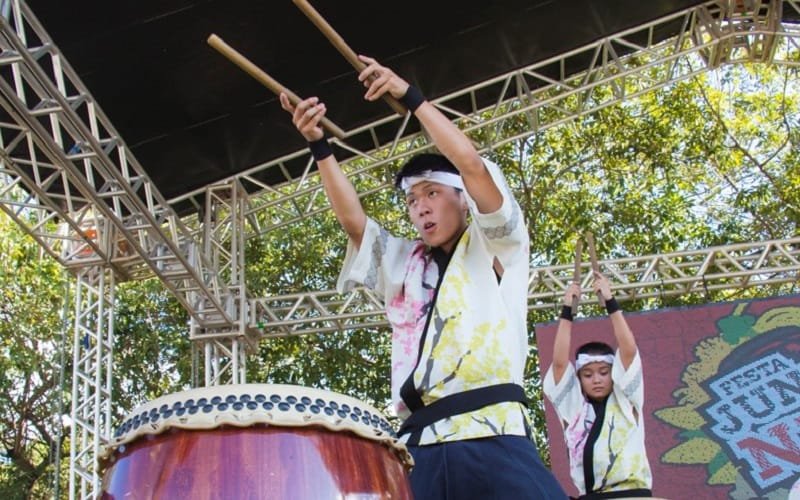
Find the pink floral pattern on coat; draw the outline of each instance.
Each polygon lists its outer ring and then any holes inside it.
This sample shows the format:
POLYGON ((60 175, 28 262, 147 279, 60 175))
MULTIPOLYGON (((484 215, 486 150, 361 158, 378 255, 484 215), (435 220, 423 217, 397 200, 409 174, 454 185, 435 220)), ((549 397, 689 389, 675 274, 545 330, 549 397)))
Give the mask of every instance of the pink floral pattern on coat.
MULTIPOLYGON (((406 261, 404 285, 398 294, 389 301, 386 307, 387 318, 393 327, 392 340, 392 380, 405 380, 414 368, 418 357, 419 343, 425 324, 428 309, 431 304, 438 279, 438 268, 434 261, 426 254, 427 248, 420 240, 416 245, 406 261)), ((399 398, 395 398, 397 414, 403 416, 408 415, 408 410, 399 398)))

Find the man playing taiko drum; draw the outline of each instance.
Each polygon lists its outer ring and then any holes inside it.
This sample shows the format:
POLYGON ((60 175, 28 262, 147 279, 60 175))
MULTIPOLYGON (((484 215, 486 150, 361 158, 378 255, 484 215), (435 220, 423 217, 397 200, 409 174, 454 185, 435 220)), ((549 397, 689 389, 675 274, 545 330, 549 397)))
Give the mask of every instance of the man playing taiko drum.
POLYGON ((395 409, 404 422, 399 433, 416 462, 409 479, 416 499, 567 498, 554 476, 542 463, 531 436, 522 383, 528 344, 526 317, 529 268, 529 238, 525 222, 497 164, 479 156, 471 141, 415 88, 370 57, 360 56, 366 67, 358 76, 367 88, 365 99, 375 101, 387 93, 399 100, 417 117, 441 154, 419 154, 404 165, 396 177, 396 186, 403 191, 409 216, 420 237, 414 241, 392 236, 366 215, 353 186, 341 170, 319 125, 327 107, 314 96, 293 106, 285 94, 280 95, 282 106, 293 115, 293 123, 309 144, 333 210, 349 238, 347 254, 337 287, 342 292, 360 283, 382 294, 392 331, 392 396, 395 409))

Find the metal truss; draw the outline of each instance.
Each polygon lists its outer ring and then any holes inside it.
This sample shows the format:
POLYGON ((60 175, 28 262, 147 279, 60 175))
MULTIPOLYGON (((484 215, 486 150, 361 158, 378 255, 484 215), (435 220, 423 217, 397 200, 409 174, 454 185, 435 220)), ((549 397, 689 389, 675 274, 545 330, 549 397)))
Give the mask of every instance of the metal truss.
POLYGON ((256 329, 249 326, 247 300, 245 292, 245 245, 246 223, 245 216, 247 208, 248 196, 242 185, 236 179, 228 182, 210 186, 206 192, 205 207, 200 239, 203 243, 203 252, 212 258, 211 264, 218 272, 220 279, 230 290, 236 316, 231 324, 211 326, 204 325, 192 318, 190 328, 190 338, 196 351, 202 350, 205 363, 194 365, 193 379, 199 380, 199 371, 203 372, 204 385, 209 386, 230 383, 244 383, 246 379, 246 353, 256 348, 260 334, 256 329))
MULTIPOLYGON (((707 294, 711 291, 793 283, 800 279, 800 236, 792 239, 727 245, 705 249, 598 261, 602 271, 612 276, 612 287, 620 301, 679 296, 691 294, 707 294)), ((290 294, 254 299, 251 304, 255 320, 252 326, 262 328, 265 337, 276 337, 382 327, 387 326, 382 298, 362 287, 345 294, 329 291, 290 294)), ((553 309, 568 283, 572 281, 574 266, 569 264, 532 268, 528 291, 528 302, 530 310, 553 309)), ((591 293, 590 263, 584 263, 582 289, 591 293)))
MULTIPOLYGON (((800 3, 796 1, 717 0, 704 3, 607 37, 569 52, 527 66, 431 101, 476 141, 482 153, 505 144, 532 136, 542 131, 728 63, 752 61, 798 66, 800 62, 791 51, 798 48, 800 25, 780 23, 785 10, 796 18, 800 15, 800 3), (512 123, 524 117, 528 124, 526 131, 510 133, 512 123), (488 94, 496 96, 490 105, 478 106, 488 94)), ((247 237, 258 237, 330 209, 308 150, 302 150, 260 165, 235 176, 251 193, 250 210, 261 221, 247 237), (259 173, 269 168, 281 172, 286 181, 279 185, 267 185, 259 180, 259 173), (289 165, 306 161, 303 174, 293 178, 289 165)), ((372 187, 359 193, 362 197, 391 186, 386 171, 394 163, 427 148, 428 144, 422 133, 409 133, 409 115, 403 117, 393 114, 363 127, 347 131, 344 140, 332 140, 352 156, 342 162, 342 168, 355 185, 372 187), (388 144, 378 143, 378 130, 394 130, 394 139, 388 144), (354 148, 351 143, 372 144, 372 150, 354 148)), ((175 203, 191 200, 203 191, 197 190, 169 201, 175 203)))
POLYGON ((69 269, 81 269, 91 266, 108 266, 122 279, 134 279, 156 275, 200 325, 206 326, 231 325, 236 315, 234 302, 199 243, 152 183, 111 124, 25 3, 17 0, 9 2, 9 17, 0 17, 0 181, 0 206, 52 256, 69 269))
MULTIPOLYGON (((221 336, 217 338, 206 338, 193 342, 193 349, 198 350, 196 355, 202 355, 204 362, 202 367, 195 367, 198 372, 202 369, 203 381, 204 386, 213 386, 229 384, 242 384, 247 382, 246 375, 246 366, 247 356, 253 344, 246 342, 243 338, 234 336, 221 336)), ((195 385, 200 386, 198 376, 195 385)))
POLYGON ((75 303, 74 307, 75 313, 73 348, 73 372, 70 451, 70 498, 91 499, 99 497, 100 485, 96 461, 101 446, 106 445, 111 435, 112 416, 111 405, 114 298, 115 284, 114 273, 97 267, 83 269, 77 274, 75 303))

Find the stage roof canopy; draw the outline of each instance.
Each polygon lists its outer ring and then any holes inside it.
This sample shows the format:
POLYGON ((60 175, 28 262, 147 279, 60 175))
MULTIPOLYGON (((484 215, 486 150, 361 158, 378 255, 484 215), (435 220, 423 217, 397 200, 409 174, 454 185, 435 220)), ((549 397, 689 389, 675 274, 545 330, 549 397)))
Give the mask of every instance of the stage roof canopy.
MULTIPOLYGON (((317 95, 328 104, 328 117, 346 131, 393 114, 386 104, 365 102, 353 69, 291 0, 254 2, 247 0, 141 0, 134 2, 28 0, 32 10, 163 195, 169 200, 305 147, 272 93, 205 43, 210 34, 216 34, 289 89, 302 96, 317 95)), ((694 0, 618 0, 614 2, 525 0, 364 2, 320 0, 312 4, 355 51, 375 57, 418 86, 431 98, 444 95, 533 63, 562 54, 616 32, 645 23, 701 2, 694 0)), ((284 177, 265 174, 265 183, 284 181, 284 177)), ((660 33, 665 39, 673 33, 660 33)))

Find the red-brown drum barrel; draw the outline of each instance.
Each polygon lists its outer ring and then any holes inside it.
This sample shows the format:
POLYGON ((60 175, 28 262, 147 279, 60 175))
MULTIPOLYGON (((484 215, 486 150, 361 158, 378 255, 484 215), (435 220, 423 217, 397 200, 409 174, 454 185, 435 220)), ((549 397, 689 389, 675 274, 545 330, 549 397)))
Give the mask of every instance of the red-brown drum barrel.
POLYGON ((331 392, 291 385, 244 384, 195 389, 159 398, 134 410, 116 431, 111 444, 101 452, 100 468, 103 478, 101 499, 191 498, 197 499, 411 499, 407 473, 413 462, 405 446, 397 441, 392 427, 378 410, 354 398, 331 392))

